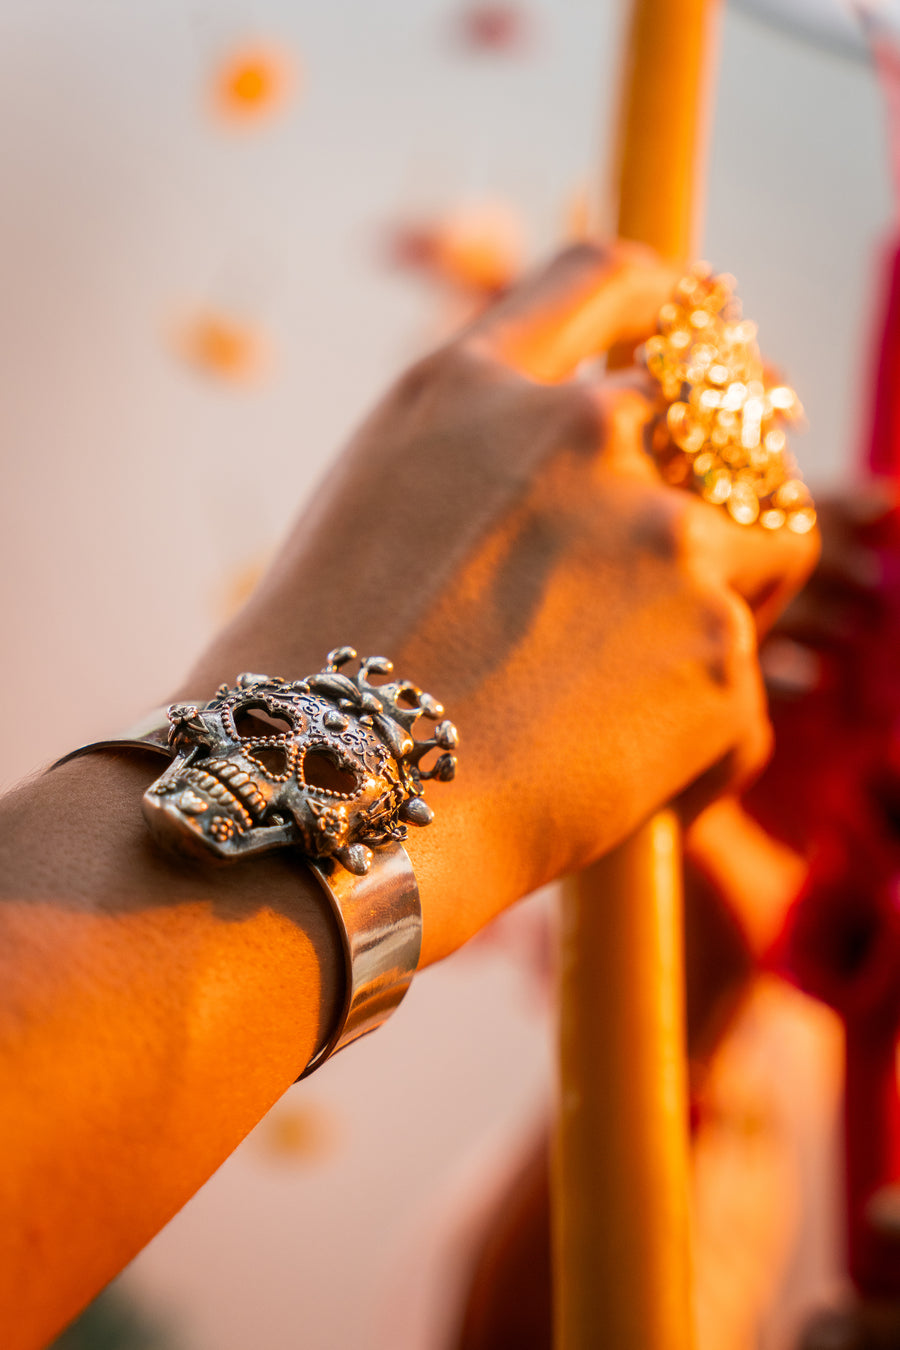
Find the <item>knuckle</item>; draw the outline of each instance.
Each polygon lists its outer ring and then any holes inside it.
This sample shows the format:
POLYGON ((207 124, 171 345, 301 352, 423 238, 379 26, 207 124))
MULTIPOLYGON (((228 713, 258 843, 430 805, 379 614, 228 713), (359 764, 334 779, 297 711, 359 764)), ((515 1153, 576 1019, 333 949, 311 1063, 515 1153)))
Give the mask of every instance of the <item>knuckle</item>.
POLYGON ((737 594, 728 590, 711 589, 703 597, 703 622, 707 643, 707 669, 714 682, 726 688, 746 690, 748 686, 748 675, 752 674, 754 685, 758 685, 757 668, 757 645, 755 625, 751 610, 737 594))
POLYGON ((601 411, 610 430, 617 430, 629 428, 637 417, 645 421, 649 414, 648 405, 636 389, 616 384, 608 380, 594 387, 591 393, 592 400, 601 411))
POLYGON ((396 395, 404 402, 410 405, 433 401, 437 396, 460 397, 466 390, 496 378, 501 367, 491 355, 486 345, 475 336, 458 338, 419 359, 401 375, 395 387, 396 395))
POLYGON ((557 405, 560 433, 568 448, 591 454, 595 453, 598 443, 608 435, 610 410, 603 398, 588 385, 571 384, 553 391, 557 405))
POLYGON ((687 575, 694 578, 698 586, 725 587, 727 557, 722 548, 722 522, 716 509, 711 507, 692 492, 679 487, 665 487, 663 491, 668 504, 670 542, 673 554, 687 575))
POLYGON ((564 247, 555 257, 554 265, 561 269, 570 269, 576 272, 587 272, 604 269, 615 260, 616 248, 614 242, 602 241, 578 240, 564 247))
POLYGON ((756 662, 757 644, 755 624, 752 612, 746 602, 733 592, 726 592, 724 602, 726 618, 726 634, 729 646, 737 658, 745 662, 756 662))
POLYGON ((657 261, 657 255, 647 246, 636 242, 610 238, 605 240, 578 240, 568 245, 557 254, 554 261, 557 266, 579 272, 603 271, 624 265, 647 266, 657 261))
POLYGON ((791 561, 790 576, 795 588, 801 587, 813 572, 819 560, 822 550, 823 539, 819 529, 815 528, 807 534, 792 534, 790 542, 791 548, 791 561))
POLYGON ((682 508, 677 514, 673 524, 677 557, 687 571, 704 581, 710 579, 709 536, 712 524, 709 511, 704 509, 693 494, 673 489, 672 493, 681 504, 682 508))
POLYGON ((733 758, 732 790, 743 790, 760 774, 771 757, 774 747, 774 732, 764 706, 761 702, 753 714, 742 722, 743 735, 733 758))
POLYGON ((394 395, 399 401, 409 404, 417 403, 430 394, 439 380, 444 358, 443 349, 418 359, 400 375, 394 386, 394 395))
MULTIPOLYGON (((695 554, 690 504, 685 495, 666 490, 655 494, 655 509, 646 511, 644 522, 646 535, 642 541, 651 553, 665 563, 672 565, 689 578, 700 577, 700 572, 694 565, 695 554)), ((701 584, 701 589, 706 590, 705 585, 701 584)))

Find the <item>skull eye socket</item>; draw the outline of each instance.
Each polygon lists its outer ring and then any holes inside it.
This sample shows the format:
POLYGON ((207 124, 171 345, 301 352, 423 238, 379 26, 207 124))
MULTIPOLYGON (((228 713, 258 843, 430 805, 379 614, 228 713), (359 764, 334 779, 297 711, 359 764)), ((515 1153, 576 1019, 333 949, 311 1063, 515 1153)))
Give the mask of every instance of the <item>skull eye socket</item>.
POLYGON ((236 732, 239 738, 244 740, 286 735, 292 733, 293 727, 289 717, 271 713, 263 704, 246 704, 234 712, 233 720, 236 732))
POLYGON ((302 780, 308 786, 332 795, 354 795, 358 789, 357 775, 351 770, 339 764, 323 749, 312 746, 304 755, 301 767, 302 780))
POLYGON ((257 746, 247 751, 248 756, 258 763, 271 775, 275 777, 283 777, 288 773, 290 761, 286 748, 282 746, 257 746))

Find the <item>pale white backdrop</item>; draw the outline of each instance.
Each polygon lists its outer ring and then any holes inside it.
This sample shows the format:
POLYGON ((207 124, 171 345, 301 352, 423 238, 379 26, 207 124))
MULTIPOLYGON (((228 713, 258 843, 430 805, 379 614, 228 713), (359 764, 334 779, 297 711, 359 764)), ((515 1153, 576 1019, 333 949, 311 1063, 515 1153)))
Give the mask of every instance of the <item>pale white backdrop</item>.
MULTIPOLYGON (((455 39, 456 0, 217 0, 81 0, 0 0, 0 616, 8 691, 0 775, 7 785, 75 743, 124 724, 165 697, 227 607, 238 576, 268 554, 348 431, 388 379, 441 332, 441 305, 433 289, 386 264, 383 233, 390 222, 492 199, 519 211, 533 258, 554 247, 573 192, 603 158, 619 56, 619 5, 611 0, 529 0, 530 40, 519 53, 472 52, 455 39), (300 64, 299 90, 280 116, 254 129, 230 130, 208 113, 210 74, 227 49, 255 36, 276 42, 300 64), (201 373, 184 362, 170 336, 183 315, 213 304, 263 327, 274 352, 269 378, 244 388, 201 373)), ((125 1281, 138 1298, 173 1319, 186 1350, 377 1350, 389 1299, 420 1284, 416 1240, 438 1200, 508 1128, 525 1128, 545 1095, 550 1066, 545 1018, 521 962, 500 946, 462 955, 421 979, 394 1025, 290 1093, 283 1109, 323 1121, 330 1145, 289 1154, 258 1131, 133 1266, 125 1281)), ((868 68, 798 43, 734 10, 726 16, 704 252, 739 277, 748 312, 759 322, 769 356, 786 365, 807 406, 812 430, 797 449, 813 482, 839 479, 857 452, 866 377, 865 336, 875 248, 892 220, 881 103, 868 68)))

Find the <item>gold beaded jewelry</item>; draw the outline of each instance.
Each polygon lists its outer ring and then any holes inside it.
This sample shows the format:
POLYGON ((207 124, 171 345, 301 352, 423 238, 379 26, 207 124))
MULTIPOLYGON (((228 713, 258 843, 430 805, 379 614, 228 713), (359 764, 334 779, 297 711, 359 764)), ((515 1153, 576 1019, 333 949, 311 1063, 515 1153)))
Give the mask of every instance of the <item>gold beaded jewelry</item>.
POLYGON ((734 296, 734 279, 726 274, 715 275, 706 263, 696 263, 678 284, 671 300, 660 309, 657 333, 644 344, 643 360, 668 406, 653 430, 653 452, 664 479, 674 485, 689 487, 710 503, 724 506, 739 525, 760 524, 771 531, 785 526, 797 534, 810 532, 817 520, 812 498, 787 447, 784 424, 798 424, 804 413, 793 388, 768 380, 756 341, 756 324, 741 317, 739 303, 734 296))

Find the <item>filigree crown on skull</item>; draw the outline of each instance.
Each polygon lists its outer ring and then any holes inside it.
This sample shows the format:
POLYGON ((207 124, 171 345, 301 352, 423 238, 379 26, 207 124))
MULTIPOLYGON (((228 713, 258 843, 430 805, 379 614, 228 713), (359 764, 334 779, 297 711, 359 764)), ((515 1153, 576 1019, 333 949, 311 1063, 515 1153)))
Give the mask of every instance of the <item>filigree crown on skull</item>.
POLYGON ((293 844, 314 860, 333 858, 358 876, 369 870, 373 848, 406 838, 408 825, 427 826, 434 815, 422 796, 424 780, 450 780, 455 774, 458 733, 437 701, 407 680, 373 685, 368 677, 391 675, 393 664, 384 657, 367 657, 353 677, 340 670, 358 656, 351 647, 331 651, 321 672, 293 682, 265 675, 241 674, 234 688, 222 684, 208 705, 173 705, 167 710, 173 762, 144 795, 143 811, 153 832, 182 851, 234 859, 293 844), (414 738, 413 731, 420 717, 437 723, 430 739, 414 738), (429 770, 422 767, 423 758, 435 749, 441 751, 429 770))

